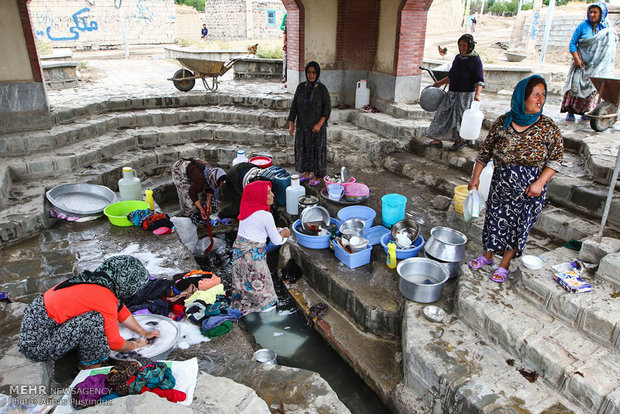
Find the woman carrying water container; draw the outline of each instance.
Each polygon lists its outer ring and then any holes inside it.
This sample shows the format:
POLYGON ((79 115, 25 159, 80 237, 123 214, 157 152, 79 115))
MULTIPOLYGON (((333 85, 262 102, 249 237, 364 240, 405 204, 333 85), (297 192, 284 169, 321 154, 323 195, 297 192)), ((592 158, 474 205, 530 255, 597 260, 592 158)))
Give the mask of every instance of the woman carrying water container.
MULTIPOLYGON (((479 101, 481 92, 484 86, 483 69, 481 59, 474 50, 475 44, 473 36, 469 34, 464 34, 457 41, 459 53, 455 58, 447 77, 435 82, 432 86, 437 87, 449 84, 449 91, 442 100, 428 129, 426 135, 433 138, 441 136, 451 131, 455 142, 449 150, 458 151, 464 147, 465 141, 460 137, 459 132, 464 112, 469 108, 473 100, 479 101)), ((439 148, 443 146, 442 141, 434 138, 427 146, 439 148)))
POLYGON ((557 125, 549 118, 541 114, 546 100, 546 84, 542 77, 535 75, 520 81, 513 92, 511 103, 511 110, 497 119, 492 126, 477 158, 474 171, 468 185, 469 190, 478 189, 483 168, 493 158, 495 166, 487 201, 487 210, 482 234, 483 254, 469 262, 470 267, 477 269, 494 264, 494 254, 502 254, 502 260, 490 279, 501 284, 509 277, 509 268, 512 258, 521 256, 530 232, 544 207, 547 184, 550 178, 560 169, 563 158, 563 138, 557 125))
POLYGON ((320 179, 326 175, 327 167, 327 124, 331 111, 331 102, 328 90, 324 84, 320 82, 320 67, 317 62, 311 61, 305 67, 306 82, 299 83, 295 93, 288 118, 290 135, 295 137, 295 169, 302 174, 300 182, 308 180, 310 185, 316 185, 320 183, 320 179))
POLYGON ((237 308, 245 314, 269 309, 276 305, 277 297, 266 258, 267 250, 267 236, 274 245, 282 245, 290 235, 290 229, 278 230, 269 208, 274 202, 274 195, 271 189, 271 183, 266 181, 255 181, 244 186, 239 215, 239 225, 237 237, 233 245, 232 274, 233 307, 237 308))

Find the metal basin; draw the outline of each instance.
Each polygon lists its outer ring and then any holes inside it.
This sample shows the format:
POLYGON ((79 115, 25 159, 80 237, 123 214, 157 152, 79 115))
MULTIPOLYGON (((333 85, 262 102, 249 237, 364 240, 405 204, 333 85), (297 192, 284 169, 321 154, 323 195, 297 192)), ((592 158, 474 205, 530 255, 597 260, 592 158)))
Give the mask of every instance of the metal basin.
POLYGON ((449 272, 445 265, 427 258, 410 258, 402 261, 398 264, 397 269, 399 276, 399 289, 402 295, 408 299, 416 302, 425 303, 437 302, 442 296, 444 283, 449 279, 449 272))
MULTIPOLYGON (((176 346, 179 335, 179 327, 170 319, 160 315, 152 314, 150 315, 135 315, 135 318, 142 327, 148 331, 153 330, 158 330, 160 335, 153 343, 141 348, 136 349, 136 352, 145 357, 154 360, 164 360, 176 346)), ((119 333, 125 340, 129 340, 140 336, 122 325, 119 325, 119 333)), ((111 351, 118 356, 123 354, 111 351)))
POLYGON ((392 237, 396 243, 400 248, 406 248, 413 244, 417 238, 419 234, 419 226, 417 222, 411 219, 404 219, 399 221, 392 226, 391 231, 392 237), (410 243, 406 246, 399 242, 400 238, 398 236, 399 234, 403 234, 409 239, 410 243))
POLYGON ((254 360, 262 364, 273 365, 277 365, 277 353, 272 350, 266 348, 257 350, 254 354, 254 360))
POLYGON ((434 260, 446 266, 450 274, 449 278, 452 279, 458 277, 460 274, 460 268, 461 262, 445 262, 437 259, 433 257, 426 252, 424 252, 424 256, 429 259, 434 260))
POLYGON ((313 206, 305 208, 301 213, 300 216, 300 221, 303 229, 316 233, 320 230, 320 228, 326 229, 330 229, 330 215, 327 209, 323 207, 319 206, 313 206))
POLYGON ((465 245, 467 242, 467 237, 462 233, 456 230, 446 227, 439 226, 432 228, 430 233, 431 235, 425 245, 425 251, 432 257, 445 262, 461 262, 465 256, 465 245))
POLYGON ((354 236, 358 236, 363 239, 365 235, 364 227, 365 229, 365 223, 363 219, 353 218, 355 219, 350 219, 343 222, 340 227, 339 230, 342 236, 342 238, 348 241, 354 236))
POLYGON ((116 201, 116 196, 114 192, 105 186, 83 183, 76 184, 65 184, 57 186, 46 192, 46 196, 52 205, 66 212, 79 215, 88 215, 101 214, 106 207, 116 201))

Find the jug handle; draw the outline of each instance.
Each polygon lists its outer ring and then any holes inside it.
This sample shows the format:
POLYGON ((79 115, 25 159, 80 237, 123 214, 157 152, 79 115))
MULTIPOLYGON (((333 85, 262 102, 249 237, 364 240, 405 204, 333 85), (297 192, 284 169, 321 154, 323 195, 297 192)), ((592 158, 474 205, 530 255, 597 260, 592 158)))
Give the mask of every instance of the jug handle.
POLYGON ((137 173, 135 169, 133 171, 132 169, 133 176, 137 178, 137 173))
POLYGON ((359 89, 361 87, 361 83, 359 80, 357 83, 357 88, 359 89))

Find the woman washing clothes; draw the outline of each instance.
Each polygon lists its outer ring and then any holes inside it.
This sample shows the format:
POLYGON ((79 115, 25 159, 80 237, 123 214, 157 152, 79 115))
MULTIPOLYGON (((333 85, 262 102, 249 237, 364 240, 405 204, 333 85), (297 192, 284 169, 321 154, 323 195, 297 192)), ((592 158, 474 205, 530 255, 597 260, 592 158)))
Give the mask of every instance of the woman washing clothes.
POLYGON ((194 224, 198 225, 203 224, 208 221, 211 211, 219 207, 220 200, 219 196, 220 190, 226 181, 227 175, 223 169, 211 166, 206 162, 196 158, 184 158, 175 162, 172 168, 172 178, 176 187, 181 211, 183 215, 190 218, 194 224))
POLYGON ((18 341, 18 349, 27 357, 37 361, 56 360, 70 350, 77 348, 80 369, 95 368, 108 358, 111 349, 120 352, 132 351, 147 345, 147 339, 158 337, 158 331, 146 331, 136 320, 122 302, 123 298, 127 298, 133 295, 145 285, 149 279, 149 272, 139 260, 131 256, 117 256, 107 259, 93 272, 85 271, 53 287, 38 297, 25 309, 18 341), (118 322, 144 338, 127 341, 120 336, 118 322))
POLYGON ((573 59, 563 90, 564 94, 561 109, 561 113, 567 112, 566 121, 575 122, 575 114, 582 114, 582 120, 590 119, 584 114, 595 109, 598 99, 598 94, 589 77, 598 77, 613 76, 615 56, 618 42, 618 35, 606 19, 608 12, 607 6, 603 1, 588 6, 585 20, 578 25, 570 39, 569 51, 573 59))
POLYGON ((280 230, 276 228, 274 219, 270 212, 270 207, 274 202, 274 195, 271 189, 271 184, 266 181, 254 181, 244 187, 240 209, 238 235, 233 245, 232 274, 233 307, 241 310, 244 314, 264 310, 274 306, 277 302, 277 297, 266 258, 266 242, 267 236, 274 245, 282 245, 290 235, 290 230, 286 228, 280 230))
POLYGON ((306 81, 299 84, 295 93, 288 118, 290 135, 295 137, 295 168, 301 175, 301 182, 308 180, 310 185, 316 185, 320 183, 320 179, 326 175, 327 167, 327 136, 326 132, 327 124, 331 111, 331 102, 328 90, 324 84, 320 82, 320 67, 317 62, 311 61, 305 67, 306 81))
MULTIPOLYGON (((451 131, 455 142, 449 150, 458 151, 464 147, 465 141, 460 137, 459 132, 464 112, 470 107, 473 100, 479 101, 481 92, 484 86, 483 69, 481 59, 474 50, 475 44, 473 36, 469 34, 464 34, 457 41, 459 53, 455 58, 449 71, 448 76, 434 83, 434 88, 449 84, 449 89, 446 95, 442 100, 427 131, 427 136, 432 138, 439 137, 451 131)), ((434 138, 427 146, 439 148, 443 146, 442 141, 434 138)))
POLYGON ((502 283, 509 277, 509 267, 512 259, 521 255, 526 244, 530 231, 538 219, 544 205, 548 180, 560 169, 563 158, 563 138, 557 125, 542 113, 546 98, 546 84, 542 77, 535 75, 520 81, 513 92, 511 103, 511 110, 497 119, 492 126, 477 158, 474 171, 468 185, 469 190, 478 189, 480 173, 492 157, 495 165, 486 207, 487 211, 483 228, 482 242, 485 253, 469 262, 470 267, 477 269, 494 263, 494 253, 503 255, 499 265, 492 274, 491 281, 502 283))

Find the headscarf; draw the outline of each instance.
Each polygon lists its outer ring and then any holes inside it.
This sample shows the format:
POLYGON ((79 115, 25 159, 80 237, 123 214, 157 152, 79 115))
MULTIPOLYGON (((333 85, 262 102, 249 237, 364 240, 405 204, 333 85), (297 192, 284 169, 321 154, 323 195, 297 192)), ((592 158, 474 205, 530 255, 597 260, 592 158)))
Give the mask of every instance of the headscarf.
POLYGON ((477 55, 477 52, 474 52, 475 45, 476 43, 474 40, 473 36, 470 34, 464 34, 458 39, 457 43, 457 47, 461 41, 465 41, 468 45, 466 54, 464 55, 458 55, 462 58, 464 58, 477 55))
POLYGON ((594 32, 595 33, 609 26, 605 20, 608 14, 608 10, 607 5, 603 1, 598 3, 592 4, 587 7, 586 16, 585 21, 592 27, 593 23, 590 19, 589 12, 592 7, 597 7, 601 10, 601 15, 600 20, 595 29, 594 32))
POLYGON ((526 99, 525 94, 526 88, 529 81, 534 78, 540 78, 545 86, 545 99, 547 95, 547 91, 546 84, 541 76, 537 75, 533 75, 520 81, 515 88, 511 101, 511 110, 506 113, 506 117, 504 123, 504 129, 507 129, 513 121, 518 125, 523 126, 527 126, 534 123, 542 113, 545 104, 537 114, 527 114, 525 111, 524 104, 526 99))
POLYGON ((270 211, 270 207, 267 203, 268 192, 271 187, 271 183, 267 181, 255 181, 245 186, 243 190, 240 207, 240 212, 238 216, 239 221, 248 217, 255 212, 261 210, 270 211))
POLYGON ((225 170, 217 167, 212 167, 207 164, 205 166, 204 173, 205 181, 213 191, 213 199, 216 206, 219 204, 219 187, 218 183, 223 176, 225 181, 227 177, 225 170))
POLYGON ((88 271, 84 271, 73 277, 57 285, 54 290, 62 289, 71 286, 81 284, 96 284, 107 288, 112 291, 119 300, 132 296, 145 285, 146 285, 149 279, 149 273, 143 264, 136 257, 125 255, 120 256, 114 256, 107 259, 93 272, 88 271))
POLYGON ((305 74, 306 78, 304 100, 304 105, 307 110, 313 99, 315 89, 320 81, 320 67, 318 63, 314 61, 309 61, 305 67, 305 74), (310 67, 313 67, 316 71, 316 78, 314 82, 310 82, 308 79, 307 72, 310 67))

